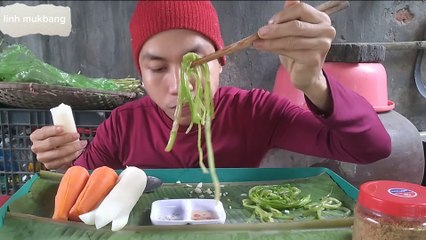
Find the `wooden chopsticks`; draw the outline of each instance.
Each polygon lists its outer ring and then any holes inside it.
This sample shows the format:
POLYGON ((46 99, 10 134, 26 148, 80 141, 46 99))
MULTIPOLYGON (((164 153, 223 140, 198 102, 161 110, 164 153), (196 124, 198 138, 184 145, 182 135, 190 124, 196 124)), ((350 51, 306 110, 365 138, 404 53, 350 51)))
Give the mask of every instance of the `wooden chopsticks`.
MULTIPOLYGON (((193 67, 198 65, 203 64, 208 62, 233 53, 248 47, 252 45, 255 40, 260 39, 257 33, 240 40, 239 41, 224 47, 224 48, 217 51, 204 57, 194 61, 191 65, 193 67)), ((349 1, 328 1, 324 3, 317 6, 316 9, 325 13, 329 15, 337 12, 348 7, 349 5, 349 1)))

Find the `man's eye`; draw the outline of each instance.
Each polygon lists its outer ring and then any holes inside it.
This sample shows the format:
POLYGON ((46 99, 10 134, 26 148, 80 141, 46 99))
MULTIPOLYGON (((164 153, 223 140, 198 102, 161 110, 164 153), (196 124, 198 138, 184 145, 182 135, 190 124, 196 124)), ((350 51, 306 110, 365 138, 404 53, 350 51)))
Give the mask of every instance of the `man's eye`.
POLYGON ((165 67, 162 67, 158 68, 152 68, 151 71, 155 73, 159 73, 164 72, 168 69, 165 67))

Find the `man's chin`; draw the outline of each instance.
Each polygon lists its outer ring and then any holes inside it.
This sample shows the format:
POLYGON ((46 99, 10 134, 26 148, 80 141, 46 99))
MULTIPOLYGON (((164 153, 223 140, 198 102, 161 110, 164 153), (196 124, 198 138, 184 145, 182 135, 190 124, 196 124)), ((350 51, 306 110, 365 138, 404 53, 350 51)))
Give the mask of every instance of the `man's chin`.
POLYGON ((183 116, 185 117, 181 117, 178 121, 179 125, 184 126, 189 126, 191 122, 191 117, 189 116, 183 116))
MULTIPOLYGON (((191 116, 190 111, 184 111, 186 112, 182 112, 182 114, 179 119, 179 125, 185 126, 189 126, 191 122, 191 116)), ((167 114, 173 121, 174 119, 174 112, 169 112, 169 114, 167 114)))

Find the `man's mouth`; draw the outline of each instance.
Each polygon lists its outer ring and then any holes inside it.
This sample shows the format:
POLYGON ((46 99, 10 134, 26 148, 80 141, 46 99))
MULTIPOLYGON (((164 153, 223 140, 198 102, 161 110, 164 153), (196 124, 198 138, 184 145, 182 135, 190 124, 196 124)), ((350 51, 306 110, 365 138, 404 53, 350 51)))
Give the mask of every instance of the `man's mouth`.
MULTIPOLYGON (((184 105, 181 109, 181 114, 185 114, 190 112, 190 110, 189 105, 184 105)), ((176 106, 169 108, 173 111, 176 111, 176 107, 178 106, 176 106)))
POLYGON ((187 106, 182 107, 182 111, 181 109, 182 114, 185 114, 190 113, 190 109, 189 106, 185 105, 187 106))

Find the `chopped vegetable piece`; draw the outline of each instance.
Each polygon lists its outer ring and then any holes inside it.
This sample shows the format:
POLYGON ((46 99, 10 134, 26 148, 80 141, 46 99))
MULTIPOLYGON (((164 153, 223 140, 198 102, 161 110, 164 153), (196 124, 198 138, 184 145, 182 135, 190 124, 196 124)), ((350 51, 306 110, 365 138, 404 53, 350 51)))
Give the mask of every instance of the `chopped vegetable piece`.
POLYGON ((345 217, 351 215, 351 210, 345 207, 342 207, 342 202, 333 197, 329 194, 321 199, 320 202, 312 202, 310 195, 303 196, 300 189, 289 184, 284 184, 282 185, 266 185, 256 186, 250 189, 248 194, 249 198, 242 200, 243 206, 247 208, 253 209, 253 214, 258 217, 261 222, 274 222, 274 219, 292 219, 314 215, 315 219, 324 219, 323 215, 326 215, 330 217, 345 217))
POLYGON ((89 174, 87 170, 83 167, 79 166, 71 166, 65 173, 60 182, 55 198, 55 202, 54 213, 51 219, 58 220, 68 220, 70 210, 75 203, 79 195, 84 188, 89 178, 89 174))
POLYGON ((81 221, 79 215, 86 213, 95 209, 100 203, 114 187, 117 181, 118 177, 117 173, 111 168, 104 166, 94 169, 90 176, 84 188, 78 197, 77 201, 71 209, 69 213, 69 219, 75 221, 81 221))

